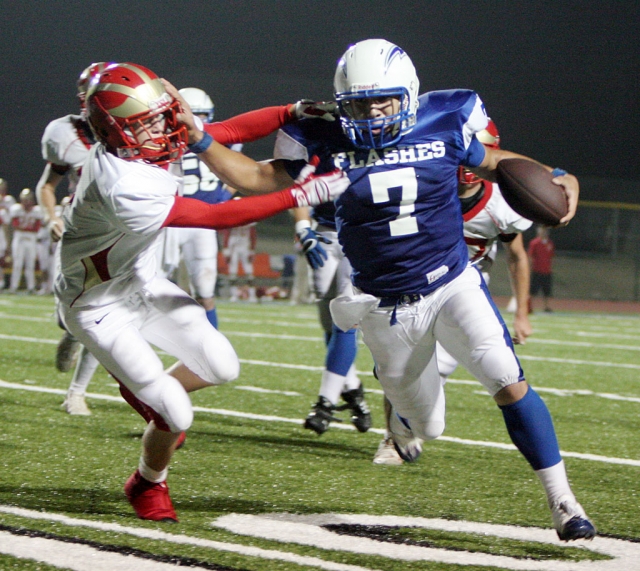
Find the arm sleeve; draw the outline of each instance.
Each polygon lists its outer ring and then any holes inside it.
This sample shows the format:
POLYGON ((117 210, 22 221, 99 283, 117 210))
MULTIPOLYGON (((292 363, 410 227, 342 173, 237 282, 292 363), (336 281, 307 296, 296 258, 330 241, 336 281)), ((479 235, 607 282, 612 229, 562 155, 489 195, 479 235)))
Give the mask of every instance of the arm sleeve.
POLYGON ((167 227, 189 227, 215 229, 224 229, 244 225, 264 219, 280 212, 298 206, 290 188, 281 191, 262 195, 238 199, 216 204, 207 204, 195 199, 177 196, 173 206, 162 226, 167 227))
POLYGON ((289 111, 290 105, 267 107, 239 115, 225 121, 208 124, 204 124, 204 130, 208 133, 220 144, 227 145, 254 141, 269 135, 284 125, 293 121, 293 117, 289 111))

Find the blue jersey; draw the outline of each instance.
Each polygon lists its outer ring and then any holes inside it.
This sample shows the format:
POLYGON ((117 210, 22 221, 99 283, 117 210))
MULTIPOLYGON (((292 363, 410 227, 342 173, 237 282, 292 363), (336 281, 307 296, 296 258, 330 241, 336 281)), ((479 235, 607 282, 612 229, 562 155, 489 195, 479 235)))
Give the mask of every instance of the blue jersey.
MULTIPOLYGON (((196 154, 192 153, 187 153, 182 157, 183 179, 183 196, 197 199, 210 204, 218 203, 227 201, 231 199, 233 195, 225 188, 222 182, 207 166, 204 162, 200 161, 196 154)), ((243 145, 233 145, 232 150, 239 150, 243 145)))
POLYGON ((352 280, 355 286, 367 293, 382 297, 394 297, 411 293, 428 294, 458 276, 467 265, 468 257, 463 235, 463 221, 457 191, 457 170, 459 165, 478 166, 484 158, 485 150, 473 135, 487 126, 487 117, 481 101, 475 92, 464 90, 428 92, 420 96, 415 127, 395 146, 376 150, 358 150, 342 132, 339 122, 307 120, 285 126, 279 141, 282 152, 275 157, 309 160, 314 154, 320 158, 318 174, 339 167, 349 176, 352 185, 336 201, 336 219, 339 241, 353 268, 352 280))

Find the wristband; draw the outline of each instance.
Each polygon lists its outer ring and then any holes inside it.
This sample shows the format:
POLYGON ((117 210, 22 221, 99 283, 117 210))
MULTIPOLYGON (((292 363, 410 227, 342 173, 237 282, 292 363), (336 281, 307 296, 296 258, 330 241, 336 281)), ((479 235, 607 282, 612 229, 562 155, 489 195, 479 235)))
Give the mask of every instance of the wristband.
POLYGON ((310 221, 308 220, 300 220, 295 223, 295 231, 297 235, 301 234, 304 230, 311 227, 310 221))
POLYGON ((205 151, 209 148, 213 141, 213 137, 205 131, 202 139, 196 143, 189 145, 188 146, 189 151, 196 154, 199 154, 205 151))
POLYGON ((569 173, 563 169, 559 168, 554 168, 551 174, 552 174, 553 177, 563 176, 569 173))

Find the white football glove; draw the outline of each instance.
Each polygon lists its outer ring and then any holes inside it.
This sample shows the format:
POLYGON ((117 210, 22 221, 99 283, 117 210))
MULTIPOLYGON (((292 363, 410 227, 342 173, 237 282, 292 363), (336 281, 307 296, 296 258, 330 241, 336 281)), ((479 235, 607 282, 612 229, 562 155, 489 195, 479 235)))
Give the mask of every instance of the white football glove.
POLYGON ((302 99, 295 104, 295 114, 297 119, 310 118, 319 118, 330 122, 335 121, 338 111, 337 103, 333 102, 318 102, 308 99, 302 99))
POLYGON ((332 201, 339 197, 350 185, 350 181, 348 177, 342 170, 337 168, 330 172, 324 174, 316 175, 315 172, 317 165, 317 157, 313 158, 311 163, 307 164, 301 171, 295 183, 291 188, 291 192, 299 207, 317 206, 323 203, 332 201))

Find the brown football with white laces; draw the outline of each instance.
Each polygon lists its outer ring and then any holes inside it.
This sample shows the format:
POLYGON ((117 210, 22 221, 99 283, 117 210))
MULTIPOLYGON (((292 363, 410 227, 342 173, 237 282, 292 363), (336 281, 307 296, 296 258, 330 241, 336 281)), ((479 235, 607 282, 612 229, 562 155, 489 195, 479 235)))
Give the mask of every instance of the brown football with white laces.
POLYGON ((557 226, 559 222, 568 212, 568 202, 563 187, 552 182, 553 176, 548 170, 538 163, 525 159, 513 158, 515 159, 504 159, 498 162, 496 173, 496 178, 502 194, 506 201, 513 210, 522 216, 536 223, 549 226, 557 226))

